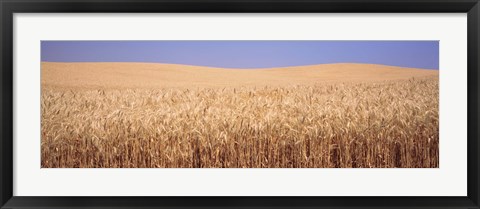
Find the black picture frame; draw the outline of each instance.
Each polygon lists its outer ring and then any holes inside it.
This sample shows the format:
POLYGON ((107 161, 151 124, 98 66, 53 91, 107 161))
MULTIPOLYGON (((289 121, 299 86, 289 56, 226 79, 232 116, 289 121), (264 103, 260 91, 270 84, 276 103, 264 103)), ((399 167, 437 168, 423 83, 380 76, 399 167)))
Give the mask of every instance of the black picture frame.
POLYGON ((0 202, 1 208, 470 208, 479 208, 479 131, 479 97, 480 93, 479 52, 479 21, 480 5, 478 0, 334 0, 177 0, 38 0, 0 0, 1 18, 1 54, 0 58, 1 70, 0 98, 1 103, 0 156, 0 202), (272 13, 286 12, 305 13, 408 13, 468 13, 468 23, 468 158, 468 195, 464 197, 359 197, 202 197, 62 197, 31 197, 13 196, 13 120, 13 110, 15 106, 13 102, 13 13, 83 13, 95 13, 132 13, 185 13, 189 12, 236 13, 255 13, 259 12, 272 13))

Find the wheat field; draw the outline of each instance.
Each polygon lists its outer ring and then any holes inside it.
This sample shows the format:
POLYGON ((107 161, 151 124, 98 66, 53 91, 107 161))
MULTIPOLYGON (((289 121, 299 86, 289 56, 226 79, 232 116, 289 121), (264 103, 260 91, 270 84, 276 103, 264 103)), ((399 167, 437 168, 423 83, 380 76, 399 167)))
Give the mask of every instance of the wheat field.
POLYGON ((41 121, 41 168, 396 168, 439 168, 439 97, 438 72, 367 65, 336 65, 317 70, 302 68, 293 75, 291 70, 261 71, 229 71, 223 74, 217 69, 209 69, 220 73, 214 74, 203 73, 196 76, 172 78, 163 71, 157 75, 155 71, 148 69, 149 74, 142 78, 132 76, 127 74, 129 66, 122 71, 121 64, 115 65, 116 73, 102 65, 85 65, 42 63, 41 121), (109 72, 99 79, 98 74, 88 75, 89 70, 98 73, 98 69, 109 72), (377 69, 368 73, 363 69, 377 69), (126 74, 129 79, 118 76, 126 74), (170 79, 158 79, 162 76, 170 79))

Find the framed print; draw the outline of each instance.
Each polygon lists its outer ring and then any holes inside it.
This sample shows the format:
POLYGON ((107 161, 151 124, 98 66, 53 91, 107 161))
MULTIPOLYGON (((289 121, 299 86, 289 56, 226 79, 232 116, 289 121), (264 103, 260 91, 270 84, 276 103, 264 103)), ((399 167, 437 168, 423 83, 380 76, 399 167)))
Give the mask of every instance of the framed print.
POLYGON ((478 58, 478 1, 334 1, 162 1, 6 1, 1 1, 2 23, 1 79, 2 116, 0 180, 2 208, 139 208, 204 208, 211 207, 234 208, 371 208, 478 208, 478 58))

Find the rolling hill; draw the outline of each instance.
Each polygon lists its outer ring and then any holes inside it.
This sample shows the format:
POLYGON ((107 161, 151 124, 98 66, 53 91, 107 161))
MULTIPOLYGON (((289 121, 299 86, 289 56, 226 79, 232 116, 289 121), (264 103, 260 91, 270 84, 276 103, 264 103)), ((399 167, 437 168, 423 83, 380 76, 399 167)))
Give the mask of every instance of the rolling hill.
POLYGON ((381 81, 428 77, 438 77, 438 70, 431 70, 370 64, 344 63, 275 68, 253 69, 231 69, 171 64, 141 63, 71 63, 41 62, 41 78, 42 86, 65 87, 142 88, 201 87, 251 86, 277 86, 339 82, 377 82, 381 81))

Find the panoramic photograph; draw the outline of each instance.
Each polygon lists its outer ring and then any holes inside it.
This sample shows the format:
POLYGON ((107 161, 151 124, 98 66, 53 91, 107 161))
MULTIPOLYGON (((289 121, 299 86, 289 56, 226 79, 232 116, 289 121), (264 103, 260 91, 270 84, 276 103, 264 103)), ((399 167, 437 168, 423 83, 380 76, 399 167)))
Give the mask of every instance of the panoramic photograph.
POLYGON ((323 41, 319 40, 299 41, 238 40, 206 41, 50 41, 41 41, 41 168, 439 168, 439 41, 323 41))

